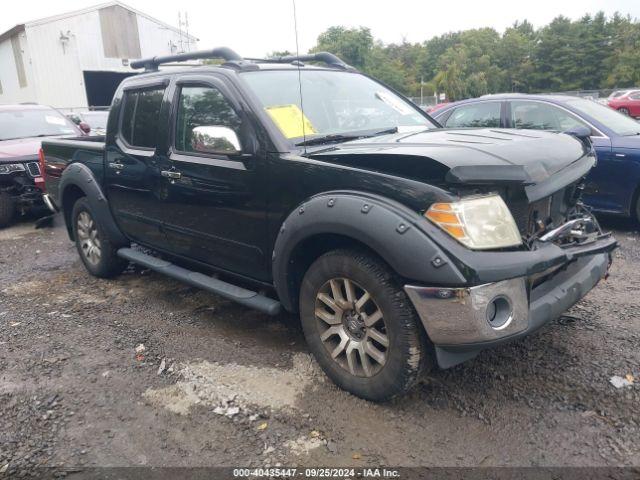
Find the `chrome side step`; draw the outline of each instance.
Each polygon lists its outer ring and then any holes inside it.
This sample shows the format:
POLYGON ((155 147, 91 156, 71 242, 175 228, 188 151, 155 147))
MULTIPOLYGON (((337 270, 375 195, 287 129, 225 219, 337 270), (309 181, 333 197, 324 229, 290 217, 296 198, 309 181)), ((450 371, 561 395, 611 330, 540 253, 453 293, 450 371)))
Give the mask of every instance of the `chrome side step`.
POLYGON ((250 308, 255 309, 272 316, 276 315, 280 312, 281 306, 280 302, 255 292, 223 281, 209 276, 180 267, 169 262, 138 251, 131 248, 122 248, 117 251, 118 256, 127 260, 178 280, 221 296, 250 308))

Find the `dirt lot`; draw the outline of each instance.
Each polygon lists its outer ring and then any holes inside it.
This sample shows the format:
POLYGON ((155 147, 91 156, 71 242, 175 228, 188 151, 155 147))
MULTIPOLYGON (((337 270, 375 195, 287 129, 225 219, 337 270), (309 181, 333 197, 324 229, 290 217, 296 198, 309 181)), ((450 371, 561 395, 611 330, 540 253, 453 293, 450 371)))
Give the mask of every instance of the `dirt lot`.
POLYGON ((566 315, 530 338, 480 355, 476 360, 450 370, 432 372, 408 397, 380 406, 353 397, 330 384, 308 355, 299 325, 293 316, 267 317, 160 276, 133 268, 112 282, 89 277, 62 227, 35 230, 32 223, 22 223, 0 232, 0 475, 33 475, 37 466, 52 466, 59 474, 99 466, 319 466, 351 465, 358 466, 640 466, 640 236, 630 224, 608 222, 621 243, 611 275, 566 315), (618 389, 609 382, 613 375, 636 377, 636 384, 618 389), (146 350, 135 354, 140 343, 146 350))

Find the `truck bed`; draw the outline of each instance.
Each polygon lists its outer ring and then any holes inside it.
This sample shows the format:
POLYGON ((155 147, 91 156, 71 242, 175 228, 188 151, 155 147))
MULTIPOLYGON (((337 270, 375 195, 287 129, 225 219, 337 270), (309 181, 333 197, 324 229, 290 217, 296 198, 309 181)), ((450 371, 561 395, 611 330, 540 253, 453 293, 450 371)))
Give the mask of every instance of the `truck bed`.
POLYGON ((105 136, 81 136, 62 139, 51 139, 42 141, 42 147, 45 157, 45 169, 44 174, 46 191, 56 204, 61 205, 58 193, 58 188, 61 175, 68 165, 73 162, 79 162, 90 168, 98 181, 102 182, 104 175, 104 166, 105 136))

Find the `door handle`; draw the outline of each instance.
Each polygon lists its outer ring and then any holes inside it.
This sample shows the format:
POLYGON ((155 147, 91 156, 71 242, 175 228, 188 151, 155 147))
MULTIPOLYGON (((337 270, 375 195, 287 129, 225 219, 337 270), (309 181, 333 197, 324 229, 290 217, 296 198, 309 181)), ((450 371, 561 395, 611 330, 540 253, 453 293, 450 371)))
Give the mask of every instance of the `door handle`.
POLYGON ((111 162, 107 165, 111 168, 117 170, 121 170, 125 167, 124 166, 122 163, 118 162, 111 162))
POLYGON ((174 180, 179 179, 181 178, 182 174, 179 172, 171 170, 167 170, 169 171, 161 171, 161 176, 174 180))
POLYGON ((114 162, 109 162, 108 164, 109 168, 114 169, 116 175, 120 175, 121 171, 124 169, 124 165, 118 161, 114 162))

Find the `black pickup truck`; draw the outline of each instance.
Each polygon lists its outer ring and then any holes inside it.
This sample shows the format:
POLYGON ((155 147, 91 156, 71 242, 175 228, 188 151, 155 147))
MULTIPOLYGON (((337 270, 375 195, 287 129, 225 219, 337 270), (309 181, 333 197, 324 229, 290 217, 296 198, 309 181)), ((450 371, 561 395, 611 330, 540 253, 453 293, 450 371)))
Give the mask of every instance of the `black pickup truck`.
POLYGON ((488 129, 445 129, 401 95, 327 53, 262 60, 244 59, 226 47, 209 51, 148 59, 131 63, 146 72, 123 81, 114 98, 105 137, 43 141, 47 203, 63 212, 67 228, 89 273, 99 277, 115 277, 132 261, 271 315, 282 309, 299 314, 310 350, 329 377, 344 389, 367 399, 384 400, 409 390, 424 369, 437 363, 443 369, 475 357, 481 350, 527 335, 563 313, 606 276, 616 242, 579 202, 583 179, 597 161, 585 132, 558 133, 488 129), (160 71, 160 64, 198 58, 223 58, 222 64, 160 71))

